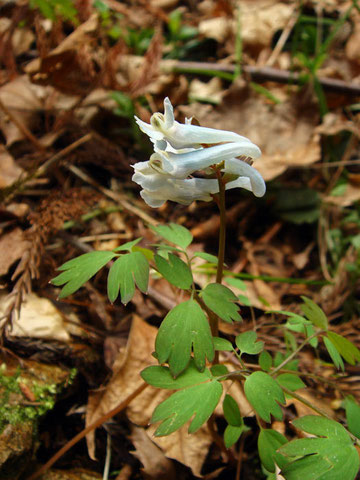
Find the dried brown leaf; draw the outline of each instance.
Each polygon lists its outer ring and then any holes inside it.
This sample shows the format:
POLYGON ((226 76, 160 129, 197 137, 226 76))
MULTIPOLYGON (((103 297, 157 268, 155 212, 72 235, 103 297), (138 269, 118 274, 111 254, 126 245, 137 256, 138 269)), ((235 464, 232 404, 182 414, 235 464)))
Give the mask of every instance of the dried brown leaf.
POLYGON ((146 478, 164 480, 175 477, 175 471, 173 463, 167 458, 162 450, 152 442, 148 434, 143 428, 132 426, 132 431, 130 438, 136 449, 131 453, 142 463, 143 467, 142 470, 146 476, 146 478))
POLYGON ((29 247, 29 242, 25 239, 23 231, 19 228, 15 228, 15 229, 7 233, 0 238, 0 275, 5 275, 8 271, 12 264, 17 260, 21 258, 24 253, 29 247))
POLYGON ((262 174, 265 180, 271 180, 284 172, 290 167, 308 165, 320 160, 320 135, 314 130, 318 122, 317 107, 302 94, 279 104, 270 105, 265 97, 256 94, 247 88, 240 88, 235 85, 230 89, 223 103, 218 107, 212 108, 207 105, 193 104, 180 109, 188 117, 195 116, 203 126, 217 128, 221 125, 222 129, 236 132, 249 138, 262 149, 262 157, 254 163, 255 168, 262 174))

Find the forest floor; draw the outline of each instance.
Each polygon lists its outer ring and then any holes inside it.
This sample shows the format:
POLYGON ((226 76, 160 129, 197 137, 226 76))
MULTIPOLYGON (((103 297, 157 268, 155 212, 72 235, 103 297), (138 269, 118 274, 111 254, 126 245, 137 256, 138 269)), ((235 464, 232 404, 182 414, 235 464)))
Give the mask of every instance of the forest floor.
MULTIPOLYGON (((248 435, 227 453, 215 443, 206 426, 192 436, 184 428, 170 436, 155 438, 149 424, 153 409, 165 397, 155 389, 141 391, 140 371, 155 361, 152 354, 159 325, 180 294, 163 280, 152 274, 147 295, 137 291, 128 305, 108 302, 106 287, 107 271, 101 271, 73 295, 59 300, 60 288, 49 283, 63 263, 88 251, 112 250, 141 236, 143 248, 159 241, 149 226, 172 222, 187 227, 194 237, 190 251, 216 254, 220 216, 214 202, 195 202, 188 206, 168 202, 155 210, 144 203, 132 178, 134 163, 148 160, 153 147, 134 122, 134 114, 148 123, 153 112, 163 112, 163 98, 170 97, 178 122, 193 116, 193 123, 234 132, 247 137, 262 149, 262 156, 253 164, 267 182, 267 194, 261 198, 239 189, 229 191, 226 197, 228 242, 225 255, 226 269, 236 275, 242 322, 221 323, 219 332, 228 339, 253 328, 273 356, 286 354, 299 339, 297 334, 288 337, 269 311, 300 312, 301 295, 313 299, 325 312, 334 331, 360 346, 359 308, 360 192, 360 6, 349 0, 310 1, 144 0, 126 1, 108 0, 4 0, 0 6, 0 256, 2 332, 0 379, 0 478, 29 478, 73 437, 98 419, 100 424, 60 457, 41 479, 119 479, 264 478, 256 451, 257 429, 253 413, 247 417, 248 435), (110 419, 105 415, 122 402, 128 407, 110 419)), ((351 394, 360 403, 359 366, 347 364, 345 372, 337 374, 324 347, 302 349, 298 361, 307 374, 307 398, 333 417, 344 420, 343 398, 351 394), (317 383, 315 376, 329 379, 329 383, 317 383)), ((283 433, 292 417, 309 413, 304 405, 293 400, 283 421, 274 421, 271 427, 283 433)), ((202 287, 211 277, 211 271, 197 271, 194 281, 202 287)), ((222 409, 215 410, 218 433, 225 429, 222 409)), ((222 361, 232 363, 232 355, 222 361)))

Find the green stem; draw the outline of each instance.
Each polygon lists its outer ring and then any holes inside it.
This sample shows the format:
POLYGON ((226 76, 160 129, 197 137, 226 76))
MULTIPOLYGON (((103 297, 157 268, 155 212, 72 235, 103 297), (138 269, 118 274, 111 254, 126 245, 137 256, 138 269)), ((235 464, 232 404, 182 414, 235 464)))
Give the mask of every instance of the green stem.
POLYGON ((304 340, 297 349, 292 352, 284 361, 273 370, 270 374, 272 376, 274 375, 293 359, 294 359, 304 346, 305 346, 314 338, 318 336, 321 332, 318 331, 313 334, 304 340))
POLYGON ((216 282, 221 284, 223 275, 223 270, 225 255, 225 250, 226 228, 226 218, 225 195, 225 185, 222 179, 221 172, 218 170, 216 173, 218 181, 219 187, 219 200, 218 205, 220 213, 220 225, 219 238, 218 257, 218 261, 216 277, 216 282))

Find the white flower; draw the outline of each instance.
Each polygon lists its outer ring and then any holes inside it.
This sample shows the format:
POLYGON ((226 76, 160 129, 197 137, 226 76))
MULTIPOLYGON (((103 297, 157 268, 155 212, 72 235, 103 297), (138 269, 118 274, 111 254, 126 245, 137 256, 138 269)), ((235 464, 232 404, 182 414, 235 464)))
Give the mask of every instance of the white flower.
POLYGON ((213 194, 218 193, 219 189, 218 180, 213 178, 188 178, 200 170, 206 173, 213 173, 208 167, 221 164, 221 171, 236 178, 226 184, 226 189, 237 188, 244 188, 253 192, 255 196, 260 197, 264 195, 266 190, 265 182, 261 176, 248 162, 259 157, 261 153, 260 149, 248 139, 235 133, 191 125, 191 120, 186 119, 183 125, 174 120, 173 109, 170 101, 167 97, 164 101, 165 114, 155 113, 151 118, 151 125, 147 124, 135 117, 140 129, 149 136, 154 145, 155 152, 147 162, 139 162, 133 166, 134 170, 133 180, 142 187, 141 195, 147 204, 153 207, 159 207, 168 200, 187 205, 195 200, 210 201, 213 194))
MULTIPOLYGON (((177 179, 165 173, 161 173, 154 171, 148 162, 140 162, 134 166, 135 172, 132 179, 144 189, 140 193, 141 196, 148 205, 154 208, 161 207, 168 199, 181 204, 188 205, 196 200, 209 201, 213 200, 211 194, 217 193, 219 188, 217 179, 192 178, 186 179, 177 179)), ((240 177, 226 184, 226 189, 228 189, 240 187, 252 191, 251 183, 248 177, 240 177)))
POLYGON ((247 142, 251 144, 250 140, 233 132, 198 126, 191 124, 191 119, 186 119, 185 124, 181 124, 174 119, 173 106, 167 96, 164 101, 164 115, 158 112, 153 114, 150 120, 150 125, 135 116, 135 120, 139 127, 145 134, 149 136, 151 141, 160 149, 165 150, 167 141, 174 149, 193 148, 198 148, 205 144, 209 145, 227 142, 247 142))

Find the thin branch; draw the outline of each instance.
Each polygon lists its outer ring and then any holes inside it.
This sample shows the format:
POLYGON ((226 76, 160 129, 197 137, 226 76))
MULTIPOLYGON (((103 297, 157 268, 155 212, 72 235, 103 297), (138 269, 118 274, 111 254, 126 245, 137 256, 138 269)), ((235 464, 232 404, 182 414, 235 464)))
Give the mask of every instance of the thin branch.
MULTIPOLYGON (((236 69, 236 65, 230 65, 205 62, 175 61, 163 60, 160 65, 163 71, 170 72, 207 74, 216 75, 217 73, 230 74, 234 74, 236 69)), ((301 75, 296 72, 286 71, 266 66, 256 66, 244 65, 241 70, 248 75, 252 81, 258 82, 271 81, 284 84, 295 84, 299 85, 301 82, 301 75)), ((349 83, 341 80, 319 76, 318 80, 321 85, 326 91, 338 93, 351 96, 356 96, 360 95, 360 84, 354 83, 349 83)))

